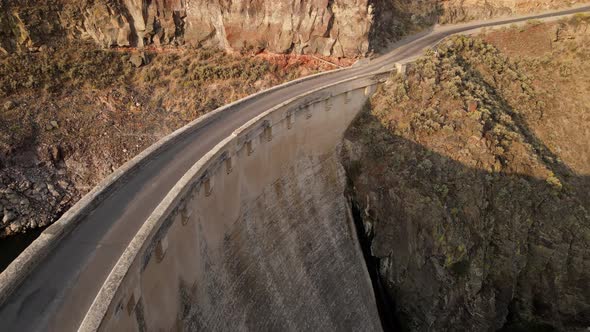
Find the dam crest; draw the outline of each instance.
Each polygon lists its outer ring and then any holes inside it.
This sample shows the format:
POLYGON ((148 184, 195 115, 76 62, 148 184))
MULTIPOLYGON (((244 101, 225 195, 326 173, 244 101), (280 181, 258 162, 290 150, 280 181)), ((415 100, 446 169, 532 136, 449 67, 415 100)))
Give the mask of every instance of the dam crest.
POLYGON ((285 102, 251 120, 220 143, 191 168, 168 194, 134 238, 104 284, 82 324, 81 330, 169 330, 173 328, 218 330, 229 329, 338 329, 355 327, 359 329, 380 330, 380 321, 371 284, 356 237, 350 210, 344 195, 345 186, 344 171, 338 160, 339 145, 346 129, 360 111, 385 75, 372 74, 350 79, 315 90, 285 102))

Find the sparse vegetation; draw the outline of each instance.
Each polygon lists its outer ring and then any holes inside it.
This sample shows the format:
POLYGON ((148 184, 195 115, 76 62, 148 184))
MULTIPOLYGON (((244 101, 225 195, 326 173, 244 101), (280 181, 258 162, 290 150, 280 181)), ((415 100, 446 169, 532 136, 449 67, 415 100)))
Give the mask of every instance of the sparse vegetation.
MULTIPOLYGON (((257 55, 234 55, 211 49, 171 48, 147 50, 142 53, 129 49, 98 49, 92 44, 70 41, 57 48, 44 47, 34 52, 22 52, 0 55, 0 166, 4 167, 0 177, 0 186, 6 186, 14 202, 3 202, 12 219, 0 227, 0 236, 20 232, 30 228, 46 225, 57 218, 82 194, 120 165, 163 136, 201 115, 225 104, 286 80, 313 73, 324 68, 323 64, 305 57, 257 55), (57 191, 56 200, 37 195, 29 184, 32 181, 44 182, 39 185, 46 188, 45 182, 55 187, 57 181, 62 181, 63 191, 57 191), (20 200, 30 203, 21 206, 20 200)), ((0 207, 0 219, 5 211, 0 207)))
POLYGON ((490 32, 482 37, 453 37, 440 44, 435 52, 428 52, 408 69, 406 76, 393 76, 372 98, 370 111, 363 114, 346 134, 346 163, 355 163, 354 170, 362 170, 352 180, 355 204, 370 217, 362 221, 376 234, 370 248, 379 261, 395 262, 380 266, 380 274, 404 324, 415 330, 452 330, 458 320, 466 331, 529 326, 573 330, 587 326, 588 318, 581 318, 590 302, 589 294, 580 292, 590 281, 586 260, 590 238, 590 196, 588 192, 590 165, 589 135, 590 117, 590 62, 582 60, 590 57, 590 25, 575 17, 571 20, 549 24, 531 23, 521 27, 490 32))

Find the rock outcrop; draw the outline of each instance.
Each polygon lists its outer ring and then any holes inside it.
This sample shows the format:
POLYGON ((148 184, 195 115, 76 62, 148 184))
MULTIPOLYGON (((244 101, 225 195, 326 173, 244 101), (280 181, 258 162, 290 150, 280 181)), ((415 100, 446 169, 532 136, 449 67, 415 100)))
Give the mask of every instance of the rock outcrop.
POLYGON ((561 1, 501 0, 495 1, 473 0, 467 1, 449 0, 403 1, 381 0, 306 0, 302 1, 288 0, 275 2, 264 0, 250 2, 242 1, 193 1, 184 3, 179 1, 156 1, 150 2, 129 0, 122 2, 96 3, 84 13, 84 29, 87 34, 104 46, 139 46, 151 44, 185 43, 200 46, 217 46, 225 49, 237 51, 245 49, 266 50, 278 53, 311 53, 342 57, 361 57, 374 48, 378 49, 383 42, 396 40, 405 35, 436 23, 452 23, 554 9, 579 2, 575 1, 565 4, 561 1))
POLYGON ((582 3, 585 1, 535 0, 428 0, 414 1, 374 0, 370 2, 374 13, 369 40, 371 50, 378 51, 392 41, 397 40, 404 36, 431 26, 436 23, 443 24, 452 24, 475 20, 482 20, 505 16, 528 14, 561 8, 582 3))
POLYGON ((49 166, 45 168, 28 165, 21 167, 9 167, 3 168, 0 174, 0 236, 8 236, 22 233, 32 229, 47 226, 54 221, 53 215, 61 215, 78 199, 80 195, 67 175, 65 169, 49 166))
POLYGON ((496 0, 492 1, 486 0, 441 0, 439 4, 442 14, 439 22, 443 24, 446 23, 453 23, 474 20, 489 19, 494 17, 533 13, 536 12, 551 10, 578 3, 583 3, 583 1, 542 0, 496 0))
POLYGON ((352 0, 258 1, 192 1, 188 2, 174 1, 128 1, 97 2, 84 11, 84 31, 90 36, 104 46, 134 46, 170 44, 187 44, 199 46, 217 46, 228 50, 263 49, 279 53, 292 52, 354 57, 365 53, 368 48, 367 38, 371 22, 370 8, 366 0, 352 0))
POLYGON ((231 51, 262 50, 279 53, 316 54, 339 57, 357 57, 366 55, 369 51, 378 50, 386 43, 436 23, 451 23, 552 9, 581 2, 548 0, 537 1, 527 0, 427 0, 423 1, 397 0, 283 0, 279 1, 261 0, 252 1, 234 0, 195 0, 191 1, 171 0, 103 0, 85 1, 63 0, 19 1, 10 0, 1 3, 0 24, 0 52, 33 49, 55 35, 59 35, 93 40, 102 47, 135 47, 169 45, 184 45, 216 47, 231 51))
POLYGON ((4 1, 0 2, 0 55, 20 51, 34 51, 39 46, 59 34, 63 27, 62 23, 59 18, 59 14, 63 7, 51 0, 43 0, 38 3, 34 1, 4 1))
MULTIPOLYGON (((564 43, 563 39, 552 44, 545 56, 533 51, 534 58, 514 64, 489 43, 462 37, 452 39, 411 67, 405 78, 396 77, 373 98, 371 108, 350 128, 345 141, 344 158, 350 182, 350 193, 359 211, 367 234, 372 238, 371 253, 379 262, 379 274, 401 323, 410 330, 447 331, 458 327, 470 331, 487 331, 510 327, 519 330, 582 330, 590 324, 590 202, 587 195, 588 177, 587 165, 579 162, 588 159, 587 149, 575 142, 588 142, 588 131, 576 128, 588 125, 587 106, 576 112, 572 107, 587 97, 584 91, 543 82, 575 82, 583 88, 590 84, 586 76, 573 74, 562 61, 569 64, 569 49, 576 49, 581 58, 588 56, 587 46, 587 32, 584 38, 564 43), (539 60, 548 68, 565 67, 561 74, 540 68, 539 60), (573 113, 563 116, 564 107, 573 113), (560 137, 558 144, 552 137, 560 137)), ((552 30, 538 26, 529 32, 536 43, 552 41, 552 30)), ((571 28, 559 28, 560 34, 573 36, 585 30, 577 20, 571 28)), ((519 37, 516 42, 522 47, 524 39, 519 37)), ((575 71, 585 72, 583 63, 575 71)))

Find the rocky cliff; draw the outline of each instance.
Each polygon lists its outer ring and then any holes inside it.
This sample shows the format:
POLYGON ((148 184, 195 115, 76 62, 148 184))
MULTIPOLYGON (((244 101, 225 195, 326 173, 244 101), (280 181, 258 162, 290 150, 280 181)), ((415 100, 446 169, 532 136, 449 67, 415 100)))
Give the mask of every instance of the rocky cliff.
POLYGON ((487 0, 443 0, 438 2, 438 5, 442 11, 440 23, 449 23, 473 20, 489 19, 494 17, 520 14, 524 14, 555 9, 584 2, 585 1, 540 0, 495 0, 491 1, 487 0))
POLYGON ((139 46, 151 44, 185 43, 200 46, 216 46, 228 50, 239 51, 245 49, 266 50, 278 53, 310 53, 341 57, 361 57, 373 48, 368 44, 372 43, 376 50, 380 47, 379 42, 395 40, 408 33, 436 23, 450 23, 527 13, 557 8, 577 3, 552 0, 533 1, 529 0, 500 0, 496 1, 474 0, 429 0, 423 1, 395 0, 339 0, 227 1, 156 1, 118 0, 120 1, 98 2, 84 12, 84 32, 104 46, 139 46))
POLYGON ((588 148, 589 105, 587 90, 590 86, 588 78, 588 18, 577 17, 568 24, 536 25, 492 33, 485 38, 502 48, 506 54, 484 40, 461 37, 453 38, 412 66, 405 77, 397 76, 374 96, 371 107, 348 131, 343 156, 350 182, 349 190, 371 242, 371 253, 379 263, 379 274, 398 319, 409 330, 428 331, 461 329, 475 331, 506 329, 527 330, 582 330, 590 324, 590 219, 588 148))
POLYGON ((451 23, 552 9, 578 3, 583 1, 531 0, 425 0, 421 1, 397 0, 287 0, 276 1, 260 0, 253 1, 231 0, 193 0, 189 1, 173 0, 99 0, 87 1, 63 0, 19 1, 9 0, 1 3, 0 24, 0 51, 9 52, 20 49, 34 49, 57 35, 93 40, 103 47, 135 47, 169 45, 186 45, 216 47, 231 51, 262 50, 278 53, 317 54, 340 57, 362 57, 372 50, 378 50, 387 42, 436 23, 451 23))
MULTIPOLYGON (((254 1, 208 1, 203 0, 179 1, 98 0, 85 2, 44 0, 45 5, 4 4, 4 13, 0 21, 0 27, 12 38, 1 45, 6 50, 13 50, 19 46, 31 46, 30 33, 20 14, 34 8, 56 14, 53 22, 59 25, 65 33, 82 38, 91 38, 103 47, 126 46, 141 47, 147 45, 181 44, 199 46, 216 46, 227 50, 262 49, 278 53, 294 52, 353 57, 365 53, 368 48, 368 37, 371 21, 371 10, 367 0, 354 0, 254 1)), ((40 30, 33 35, 45 35, 52 31, 40 30)))
POLYGON ((367 37, 370 25, 370 15, 367 0, 343 0, 265 1, 138 1, 129 0, 117 2, 98 2, 84 12, 84 30, 92 37, 105 46, 141 46, 147 44, 183 43, 201 46, 217 46, 230 50, 238 50, 250 48, 267 50, 279 53, 292 52, 344 56, 354 56, 367 50, 367 37))
MULTIPOLYGON (((588 18, 578 17, 567 23, 547 25, 532 22, 526 27, 495 32, 478 39, 455 37, 411 67, 406 77, 396 76, 374 97, 371 107, 346 134, 342 156, 349 182, 348 193, 370 242, 369 250, 396 318, 404 327, 414 330, 449 330, 460 326, 467 330, 524 329, 577 329, 590 325, 590 215, 589 93, 590 46, 588 18)), ((297 1, 272 4, 263 0, 250 2, 90 1, 41 0, 0 2, 0 54, 0 61, 1 142, 0 235, 8 235, 50 223, 101 178, 169 131, 224 103, 301 74, 298 70, 281 70, 266 61, 233 57, 209 51, 182 50, 168 53, 146 52, 151 64, 138 68, 129 63, 133 56, 124 52, 100 51, 78 41, 85 38, 106 47, 168 45, 218 46, 235 50, 263 48, 279 52, 315 52, 356 57, 371 48, 365 41, 390 40, 435 22, 451 22, 552 8, 564 4, 557 1, 297 1), (74 43, 62 48, 68 38, 74 43)), ((331 158, 327 164, 337 189, 319 182, 295 184, 310 189, 304 202, 318 198, 320 208, 334 206, 342 220, 342 172, 331 158)), ((308 221, 303 238, 321 234, 308 221)), ((189 325, 200 323, 192 311, 185 319, 189 325)), ((324 216, 329 229, 343 226, 324 216)), ((281 223, 285 208, 275 209, 281 223)), ((322 260, 329 256, 329 247, 323 249, 322 260)))
POLYGON ((499 17, 528 14, 561 8, 586 2, 584 1, 538 0, 425 0, 418 1, 397 0, 374 0, 370 2, 373 9, 373 19, 369 38, 371 50, 378 51, 389 42, 397 40, 406 35, 431 26, 436 23, 443 24, 452 24, 475 20, 483 20, 499 17))

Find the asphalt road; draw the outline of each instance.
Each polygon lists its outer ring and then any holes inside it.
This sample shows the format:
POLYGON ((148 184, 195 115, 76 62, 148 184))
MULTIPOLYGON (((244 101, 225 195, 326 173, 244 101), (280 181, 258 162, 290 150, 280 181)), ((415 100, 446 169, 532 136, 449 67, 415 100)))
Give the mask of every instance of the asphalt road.
POLYGON ((284 101, 307 91, 354 76, 379 71, 385 66, 417 56, 426 48, 433 45, 448 35, 482 27, 513 23, 530 19, 543 19, 580 12, 590 11, 590 5, 573 9, 532 16, 486 22, 479 22, 453 27, 441 27, 397 44, 393 50, 367 64, 318 77, 286 87, 242 104, 241 111, 230 112, 188 136, 182 141, 162 153, 130 178, 122 187, 108 197, 68 235, 61 242, 33 272, 31 276, 10 296, 0 310, 0 331, 71 331, 77 329, 103 283, 130 241, 150 214, 184 173, 207 152, 236 129, 255 116, 284 101))

